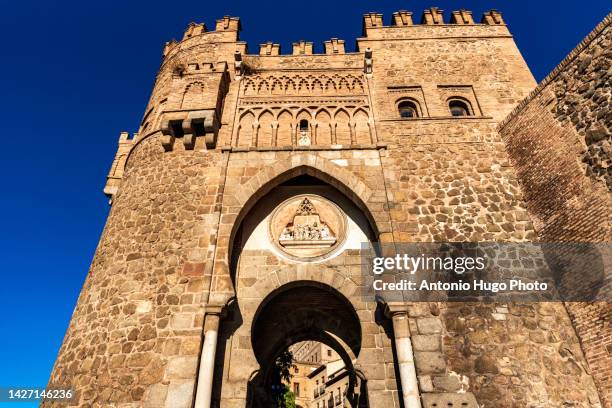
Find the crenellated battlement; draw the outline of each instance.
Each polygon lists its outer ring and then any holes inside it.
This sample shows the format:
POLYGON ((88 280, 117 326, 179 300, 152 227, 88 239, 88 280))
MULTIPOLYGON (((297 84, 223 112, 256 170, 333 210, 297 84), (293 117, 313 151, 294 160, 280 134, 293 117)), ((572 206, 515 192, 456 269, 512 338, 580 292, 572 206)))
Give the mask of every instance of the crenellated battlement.
POLYGON ((413 25, 413 22, 412 17, 413 13, 405 10, 400 10, 400 11, 393 13, 393 16, 392 25, 397 26, 409 26, 413 25))
POLYGON ((437 25, 444 24, 443 11, 436 7, 432 7, 424 11, 421 20, 421 24, 432 25, 437 25))
MULTIPOLYGON (((432 7, 424 10, 419 24, 414 25, 413 18, 413 12, 402 10, 393 13, 390 27, 386 26, 383 21, 384 17, 382 13, 371 12, 365 13, 363 17, 363 34, 366 35, 368 30, 392 27, 403 27, 425 25, 425 26, 440 25, 479 25, 475 23, 471 11, 463 9, 452 11, 449 23, 445 22, 444 15, 444 11, 436 7, 432 7)), ((480 25, 504 25, 505 24, 502 18, 501 13, 496 10, 491 10, 484 13, 480 25)))
POLYGON ((485 24, 494 25, 501 25, 505 24, 505 23, 502 18, 502 14, 498 11, 493 9, 491 11, 485 12, 481 21, 481 23, 485 24))
POLYGON ((236 17, 224 16, 223 18, 216 20, 216 26, 215 31, 233 31, 238 32, 242 30, 240 18, 236 17))
POLYGON ((412 11, 401 10, 393 13, 390 25, 385 25, 383 14, 370 12, 364 14, 362 22, 362 38, 358 39, 358 48, 360 41, 369 40, 387 40, 408 39, 468 37, 476 38, 489 37, 509 37, 510 34, 500 12, 496 10, 490 10, 484 13, 480 23, 476 23, 471 11, 463 9, 452 11, 449 20, 445 18, 444 11, 436 7, 432 7, 423 11, 419 24, 415 24, 412 11))
POLYGON ((165 58, 175 51, 179 45, 200 38, 205 38, 205 42, 226 42, 239 41, 239 33, 242 29, 240 18, 228 16, 216 20, 215 31, 209 31, 204 23, 199 23, 191 22, 186 29, 181 40, 172 39, 165 44, 162 55, 165 58))
POLYGON ((472 17, 472 12, 467 10, 461 9, 462 10, 454 11, 452 13, 451 20, 451 24, 460 24, 458 25, 467 24, 474 24, 473 15, 472 17))
POLYGON ((313 53, 313 43, 308 41, 302 40, 298 41, 300 42, 295 42, 292 44, 293 48, 293 55, 312 55, 313 53))
POLYGON ((345 52, 345 41, 337 38, 333 38, 329 40, 324 42, 325 52, 327 54, 344 54, 345 52))
MULTIPOLYGON (((444 11, 436 7, 432 7, 423 11, 419 24, 415 24, 412 11, 400 10, 393 13, 390 25, 385 25, 383 14, 376 12, 369 12, 364 14, 362 22, 362 36, 367 39, 375 39, 396 38, 402 35, 394 30, 402 28, 411 28, 410 32, 404 33, 411 38, 426 38, 447 37, 451 35, 445 30, 430 32, 437 27, 444 27, 447 31, 449 27, 458 27, 473 26, 473 30, 465 34, 469 36, 485 36, 508 35, 507 29, 499 30, 486 30, 486 27, 505 26, 501 13, 495 9, 484 12, 480 23, 475 22, 472 11, 463 9, 452 11, 449 20, 445 20, 444 11)), ((172 40, 166 43, 163 50, 164 59, 181 44, 199 37, 204 42, 218 42, 239 41, 239 33, 242 29, 241 20, 237 17, 226 16, 216 21, 215 31, 208 31, 204 23, 189 23, 180 41, 172 40)), ((314 44, 306 39, 292 43, 292 51, 290 55, 314 55, 314 44)), ((325 54, 345 54, 345 41, 333 38, 323 43, 325 54)), ((259 45, 259 56, 281 56, 281 44, 271 41, 259 45)))
POLYGON ((363 32, 365 33, 366 29, 370 28, 383 27, 383 14, 374 12, 370 12, 363 15, 363 32))
POLYGON ((263 44, 260 44, 260 51, 259 55, 264 56, 278 56, 280 53, 280 44, 271 42, 272 41, 269 41, 263 44))
POLYGON ((197 23, 192 22, 188 26, 184 33, 183 40, 199 35, 207 31, 206 27, 204 23, 197 23))
POLYGON ((476 24, 473 18, 471 11, 463 9, 452 11, 449 22, 445 22, 444 15, 444 11, 436 7, 432 7, 424 10, 419 25, 415 25, 412 18, 413 12, 402 10, 393 13, 392 17, 391 26, 384 25, 382 14, 371 12, 364 14, 363 21, 364 36, 371 29, 378 29, 382 28, 416 26, 422 25, 426 26, 439 25, 505 25, 501 13, 496 10, 490 10, 484 13, 480 24, 476 24))

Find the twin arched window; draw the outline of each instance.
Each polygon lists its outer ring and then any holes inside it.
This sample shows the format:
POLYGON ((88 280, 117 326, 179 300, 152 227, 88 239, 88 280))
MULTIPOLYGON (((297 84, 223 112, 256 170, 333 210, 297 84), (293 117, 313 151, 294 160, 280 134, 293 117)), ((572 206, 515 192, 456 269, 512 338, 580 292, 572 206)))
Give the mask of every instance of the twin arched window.
MULTIPOLYGON (((456 117, 474 116, 474 112, 470 104, 467 100, 456 97, 448 99, 448 106, 451 116, 456 117)), ((405 99, 407 100, 401 100, 397 105, 398 111, 401 118, 407 119, 420 117, 420 112, 418 103, 416 101, 405 99)))

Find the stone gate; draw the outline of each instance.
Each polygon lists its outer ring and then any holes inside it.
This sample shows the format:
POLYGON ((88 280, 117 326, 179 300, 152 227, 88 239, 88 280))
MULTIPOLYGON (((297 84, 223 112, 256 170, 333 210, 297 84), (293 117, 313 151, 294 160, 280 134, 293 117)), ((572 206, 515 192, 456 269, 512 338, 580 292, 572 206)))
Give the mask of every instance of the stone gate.
POLYGON ((105 190, 113 205, 49 383, 78 391, 72 406, 196 408, 269 407, 270 366, 280 351, 302 340, 318 340, 338 351, 351 375, 342 405, 356 407, 560 407, 569 402, 576 407, 601 407, 599 396, 564 304, 424 303, 386 303, 361 295, 363 244, 456 241, 526 242, 538 238, 518 178, 497 126, 536 85, 500 13, 492 9, 477 24, 468 10, 454 11, 448 23, 438 8, 425 10, 420 24, 414 24, 411 12, 397 11, 387 26, 379 13, 366 13, 356 51, 348 52, 342 39, 329 39, 319 55, 308 41, 295 42, 291 54, 281 54, 279 45, 268 41, 253 55, 239 38, 241 20, 225 16, 209 32, 204 24, 190 24, 181 41, 168 41, 149 103, 136 135, 122 134, 105 190))

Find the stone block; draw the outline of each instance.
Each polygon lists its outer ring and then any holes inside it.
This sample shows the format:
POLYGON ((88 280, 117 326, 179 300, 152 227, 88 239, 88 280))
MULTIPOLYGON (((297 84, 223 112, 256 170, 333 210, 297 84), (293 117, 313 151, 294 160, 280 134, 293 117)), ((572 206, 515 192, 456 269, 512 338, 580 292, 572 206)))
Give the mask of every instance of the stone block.
POLYGON ((443 376, 433 376, 433 384, 434 388, 438 391, 449 392, 456 392, 462 389, 462 384, 458 375, 447 375, 443 376))
POLYGON ((144 403, 147 408, 164 408, 166 398, 168 390, 168 386, 161 384, 154 384, 145 391, 144 403))
POLYGON ((191 408, 194 395, 194 391, 195 381, 191 380, 187 381, 172 381, 169 383, 164 408, 191 408))
POLYGON ((424 352, 419 351, 414 353, 415 361, 418 374, 425 374, 444 373, 446 369, 447 365, 444 356, 441 352, 424 352))
POLYGON ((455 407, 468 408, 478 408, 480 407, 472 393, 424 393, 422 396, 423 408, 455 407))
POLYGON ((417 318, 416 320, 419 334, 436 334, 441 333, 442 329, 442 325, 440 319, 435 317, 431 317, 427 318, 417 318))
POLYGON ((195 378, 195 376, 198 364, 198 356, 181 356, 179 357, 174 357, 169 359, 166 368, 165 373, 165 377, 167 380, 186 379, 190 379, 195 378))
POLYGON ((436 334, 431 335, 413 335, 411 338, 413 349, 416 351, 439 351, 441 342, 440 335, 436 334))

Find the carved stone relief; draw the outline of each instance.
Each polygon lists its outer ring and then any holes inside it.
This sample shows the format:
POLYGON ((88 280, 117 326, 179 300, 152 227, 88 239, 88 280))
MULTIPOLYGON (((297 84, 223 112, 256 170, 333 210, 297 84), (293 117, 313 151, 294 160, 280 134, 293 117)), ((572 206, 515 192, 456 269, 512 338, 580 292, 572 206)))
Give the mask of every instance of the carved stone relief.
POLYGON ((269 236, 275 246, 292 259, 305 260, 314 260, 322 257, 330 253, 344 241, 346 233, 346 216, 338 206, 321 196, 309 194, 293 197, 280 204, 271 216, 269 224, 269 236))

